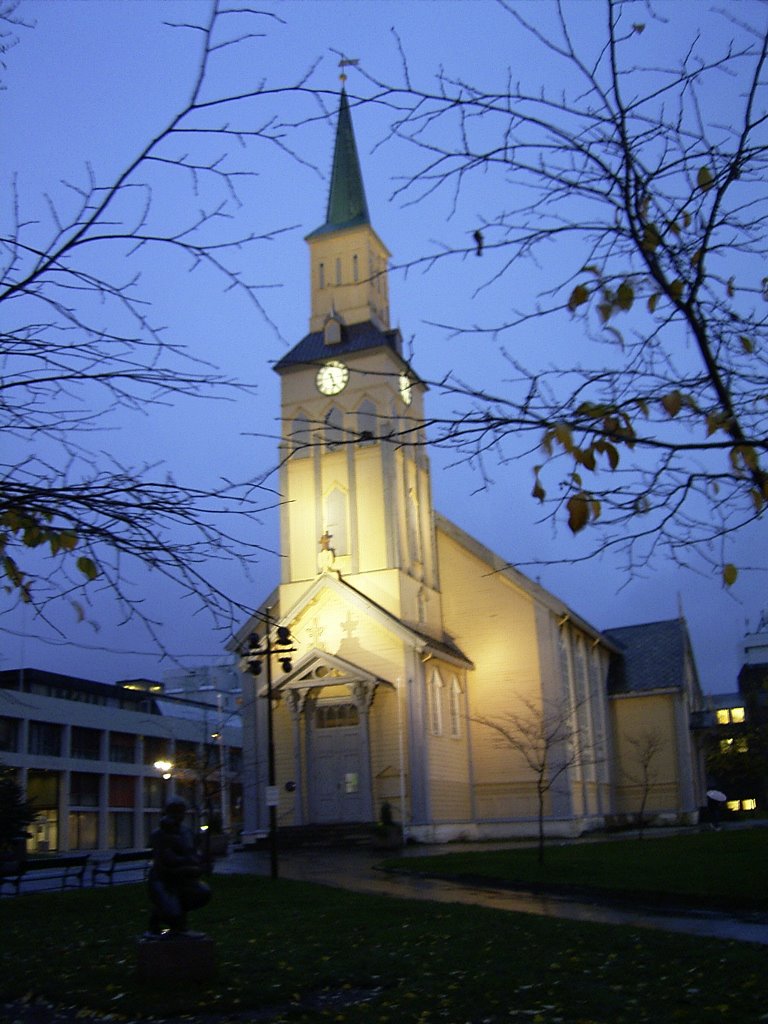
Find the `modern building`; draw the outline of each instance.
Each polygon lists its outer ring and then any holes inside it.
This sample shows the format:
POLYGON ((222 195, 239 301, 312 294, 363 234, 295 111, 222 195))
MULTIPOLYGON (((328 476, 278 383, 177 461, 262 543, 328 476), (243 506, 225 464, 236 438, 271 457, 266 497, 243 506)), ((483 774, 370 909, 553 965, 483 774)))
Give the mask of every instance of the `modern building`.
POLYGON ((725 810, 732 813, 745 813, 763 812, 768 805, 768 613, 764 613, 756 631, 746 635, 744 643, 744 661, 739 674, 737 692, 709 695, 706 700, 706 709, 697 724, 702 728, 707 750, 707 773, 709 785, 725 796, 725 810))
POLYGON ((176 794, 187 800, 198 825, 220 825, 237 829, 242 799, 241 772, 242 731, 238 714, 224 719, 215 700, 211 703, 165 695, 162 683, 135 679, 111 685, 34 669, 0 671, 0 762, 14 769, 22 789, 36 812, 28 845, 30 852, 138 848, 146 846, 167 799, 176 794))
MULTIPOLYGON (((686 716, 700 697, 689 647, 677 653, 669 686, 654 667, 645 692, 608 690, 612 662, 630 657, 623 635, 605 635, 434 508, 425 424, 426 385, 404 353, 401 332, 391 324, 386 247, 371 224, 346 95, 342 90, 326 221, 309 235, 310 332, 274 366, 281 379, 281 581, 230 644, 241 652, 254 632, 262 638, 265 613, 293 640, 290 660, 272 659, 268 675, 244 676, 244 771, 257 780, 254 800, 245 803, 244 840, 264 835, 273 808, 279 827, 376 822, 386 804, 411 838, 426 841, 530 834, 536 827, 540 794, 531 762, 545 745, 549 768, 544 810, 549 833, 571 836, 628 812, 634 798, 630 778, 617 776, 617 765, 629 765, 624 727, 642 708, 665 733, 664 787, 654 806, 671 819, 695 816, 702 792, 686 716), (270 779, 270 728, 273 736, 274 782, 270 779)), ((677 625, 678 640, 685 645, 683 626, 677 625)))

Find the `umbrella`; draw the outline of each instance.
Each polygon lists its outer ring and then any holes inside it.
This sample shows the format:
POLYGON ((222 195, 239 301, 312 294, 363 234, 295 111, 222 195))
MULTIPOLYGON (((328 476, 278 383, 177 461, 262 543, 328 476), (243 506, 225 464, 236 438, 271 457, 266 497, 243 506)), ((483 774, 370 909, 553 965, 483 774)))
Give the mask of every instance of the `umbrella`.
POLYGON ((706 792, 708 798, 718 802, 725 802, 727 799, 726 795, 720 790, 713 789, 706 792))

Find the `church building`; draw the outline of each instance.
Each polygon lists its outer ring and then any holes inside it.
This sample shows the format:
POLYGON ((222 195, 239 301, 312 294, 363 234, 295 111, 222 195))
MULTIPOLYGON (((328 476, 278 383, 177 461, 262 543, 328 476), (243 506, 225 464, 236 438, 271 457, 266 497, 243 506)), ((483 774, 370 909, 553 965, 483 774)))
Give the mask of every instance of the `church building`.
MULTIPOLYGON (((428 447, 423 426, 427 387, 403 353, 401 332, 391 325, 388 286, 388 250, 371 224, 346 93, 342 88, 326 221, 309 235, 311 302, 309 333, 274 366, 281 379, 282 435, 280 461, 282 579, 232 641, 233 652, 264 642, 264 615, 293 650, 268 658, 259 675, 244 675, 244 775, 255 783, 244 787, 244 842, 265 834, 272 809, 278 828, 377 822, 385 806, 410 839, 427 842, 532 834, 541 805, 549 834, 572 835, 601 826, 615 814, 617 746, 608 686, 609 670, 621 647, 433 508, 428 447), (545 754, 548 766, 537 789, 536 759, 545 754), (274 770, 270 779, 270 730, 274 770)), ((668 758, 671 772, 687 774, 686 786, 668 785, 661 812, 680 818, 693 815, 700 800, 697 762, 683 713, 668 758)), ((695 673, 685 684, 684 708, 698 700, 695 673)))

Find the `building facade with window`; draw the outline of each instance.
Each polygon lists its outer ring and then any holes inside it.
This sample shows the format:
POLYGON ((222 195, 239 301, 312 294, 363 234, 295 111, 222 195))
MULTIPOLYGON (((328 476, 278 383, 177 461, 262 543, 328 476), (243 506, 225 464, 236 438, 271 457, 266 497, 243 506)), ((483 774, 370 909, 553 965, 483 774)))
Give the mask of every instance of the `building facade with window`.
POLYGON ((747 635, 744 642, 744 661, 739 674, 737 692, 712 695, 707 698, 707 709, 701 721, 707 744, 707 768, 709 785, 725 794, 725 810, 734 814, 763 812, 768 805, 768 612, 764 612, 756 631, 747 635))
POLYGON ((0 672, 0 761, 15 770, 17 780, 36 813, 27 847, 32 852, 143 848, 157 824, 165 801, 174 794, 186 799, 198 825, 208 824, 211 817, 237 828, 242 798, 241 775, 242 733, 238 714, 224 721, 216 703, 166 696, 162 684, 138 679, 114 686, 28 668, 0 672), (156 761, 170 766, 164 771, 156 767, 156 761))
MULTIPOLYGON (((426 386, 404 354, 401 333, 390 322, 386 248, 370 222, 347 98, 342 90, 326 221, 308 236, 311 287, 309 333, 275 364, 281 379, 281 581, 230 644, 239 651, 259 629, 265 609, 295 640, 289 668, 276 663, 269 689, 262 675, 244 681, 246 772, 257 780, 253 799, 245 805, 244 839, 264 834, 273 804, 280 827, 377 821, 385 803, 411 836, 422 841, 528 834, 536 828, 538 808, 537 782, 529 761, 545 742, 553 783, 546 791, 547 830, 570 835, 601 824, 616 810, 616 761, 623 738, 614 731, 607 689, 609 665, 620 649, 571 609, 434 509, 424 423, 426 386), (509 715, 528 716, 530 750, 508 743, 488 722, 503 726, 509 715), (268 692, 272 699, 276 785, 268 787, 268 692)), ((676 780, 672 810, 682 816, 695 814, 698 796, 692 762, 679 757, 674 767, 690 777, 676 780)), ((673 727, 687 734, 688 724, 681 713, 673 727)))

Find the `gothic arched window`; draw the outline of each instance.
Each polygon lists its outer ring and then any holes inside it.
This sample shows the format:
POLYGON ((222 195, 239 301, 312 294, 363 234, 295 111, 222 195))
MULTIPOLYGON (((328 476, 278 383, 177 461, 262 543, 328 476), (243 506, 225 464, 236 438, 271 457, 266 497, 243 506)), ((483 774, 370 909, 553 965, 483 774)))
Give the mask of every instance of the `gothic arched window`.
POLYGON ((291 426, 290 435, 290 441, 291 453, 294 458, 307 458, 310 452, 311 434, 309 422, 305 416, 301 415, 295 418, 291 426))
POLYGON ((360 405, 357 412, 357 430, 360 437, 360 441, 370 443, 377 437, 378 431, 376 406, 371 400, 365 399, 360 405))
POLYGON ((348 505, 346 492, 339 487, 334 487, 326 497, 325 508, 325 525, 332 538, 331 546, 337 556, 349 554, 348 505))
POLYGON ((341 412, 337 407, 333 406, 326 415, 325 420, 325 445, 330 450, 335 450, 343 442, 343 416, 341 412))
POLYGON ((437 667, 432 671, 429 688, 429 702, 430 726, 432 734, 436 736, 441 736, 443 732, 443 709, 442 705, 443 681, 437 667))
POLYGON ((457 677, 453 676, 451 682, 449 694, 450 735, 455 738, 459 738, 461 734, 461 689, 457 677))

